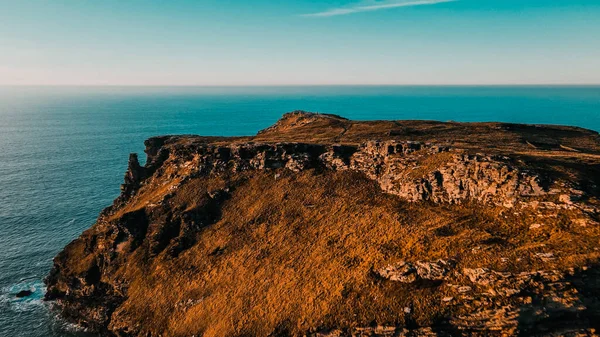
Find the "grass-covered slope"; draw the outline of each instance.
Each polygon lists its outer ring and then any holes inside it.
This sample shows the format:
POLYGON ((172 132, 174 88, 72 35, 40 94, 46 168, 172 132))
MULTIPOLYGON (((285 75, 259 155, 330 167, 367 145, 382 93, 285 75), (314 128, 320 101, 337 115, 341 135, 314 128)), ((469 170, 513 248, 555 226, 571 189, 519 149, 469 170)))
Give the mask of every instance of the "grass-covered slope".
POLYGON ((298 112, 285 115, 278 123, 254 137, 212 138, 189 136, 152 138, 146 142, 148 159, 143 168, 132 155, 121 196, 99 216, 98 222, 56 256, 54 268, 48 278, 48 300, 55 300, 65 318, 105 334, 123 336, 331 336, 362 335, 367 336, 491 334, 593 334, 600 316, 598 267, 600 233, 598 203, 600 176, 600 141, 597 133, 578 128, 487 123, 468 124, 410 121, 353 122, 336 116, 298 112))

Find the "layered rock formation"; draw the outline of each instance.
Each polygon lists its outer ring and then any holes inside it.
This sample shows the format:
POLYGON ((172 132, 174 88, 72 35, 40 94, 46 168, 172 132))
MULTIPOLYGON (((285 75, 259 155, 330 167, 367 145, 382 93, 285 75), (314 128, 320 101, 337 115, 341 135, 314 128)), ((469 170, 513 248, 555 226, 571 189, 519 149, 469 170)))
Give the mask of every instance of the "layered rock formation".
POLYGON ((337 116, 293 112, 254 137, 222 138, 191 136, 164 136, 146 140, 147 165, 141 166, 136 155, 131 155, 121 194, 100 216, 96 224, 65 248, 54 260, 54 267, 47 280, 47 299, 56 302, 64 317, 93 331, 119 336, 357 336, 531 334, 594 334, 600 315, 596 266, 599 253, 600 138, 596 132, 571 127, 518 125, 495 123, 449 123, 409 121, 354 122, 337 116))

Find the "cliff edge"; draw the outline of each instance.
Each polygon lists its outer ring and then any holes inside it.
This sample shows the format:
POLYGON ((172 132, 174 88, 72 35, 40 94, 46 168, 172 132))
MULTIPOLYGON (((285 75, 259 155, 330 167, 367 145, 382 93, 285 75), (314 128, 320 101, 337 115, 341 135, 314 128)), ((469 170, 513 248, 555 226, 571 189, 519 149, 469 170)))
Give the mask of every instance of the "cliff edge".
POLYGON ((496 123, 466 123, 422 121, 353 121, 337 116, 298 111, 285 114, 277 123, 254 136, 230 138, 190 136, 159 136, 146 141, 147 164, 141 166, 135 153, 130 156, 121 195, 101 213, 96 223, 59 253, 48 278, 46 299, 55 302, 63 317, 88 329, 109 336, 336 336, 595 335, 600 327, 600 283, 598 263, 600 252, 600 136, 596 132, 574 127, 496 123))

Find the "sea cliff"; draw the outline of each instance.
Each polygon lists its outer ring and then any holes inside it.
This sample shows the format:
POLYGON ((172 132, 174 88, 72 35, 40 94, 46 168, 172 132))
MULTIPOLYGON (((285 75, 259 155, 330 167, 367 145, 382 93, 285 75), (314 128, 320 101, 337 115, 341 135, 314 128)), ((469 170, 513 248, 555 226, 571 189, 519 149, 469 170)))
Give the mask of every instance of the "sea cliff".
POLYGON ((509 335, 593 335, 600 315, 598 266, 600 230, 600 136, 595 132, 575 127, 489 123, 468 123, 421 121, 351 121, 338 116, 297 111, 284 115, 277 123, 254 136, 230 138, 190 136, 162 136, 146 140, 146 164, 141 166, 135 153, 130 156, 121 195, 99 215, 97 222, 58 254, 48 279, 46 299, 55 302, 63 317, 92 331, 115 336, 423 336, 504 334, 509 335))

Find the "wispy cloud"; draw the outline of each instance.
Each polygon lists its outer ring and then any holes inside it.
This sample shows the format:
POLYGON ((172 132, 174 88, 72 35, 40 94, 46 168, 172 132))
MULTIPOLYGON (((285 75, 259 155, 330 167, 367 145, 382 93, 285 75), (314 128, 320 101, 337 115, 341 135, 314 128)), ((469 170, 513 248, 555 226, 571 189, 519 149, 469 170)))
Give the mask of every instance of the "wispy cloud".
POLYGON ((388 0, 386 1, 369 2, 367 3, 363 2, 350 7, 336 8, 331 9, 321 12, 307 14, 303 14, 304 17, 328 17, 352 14, 361 12, 372 11, 394 8, 415 6, 432 5, 442 3, 454 2, 459 0, 388 0))

